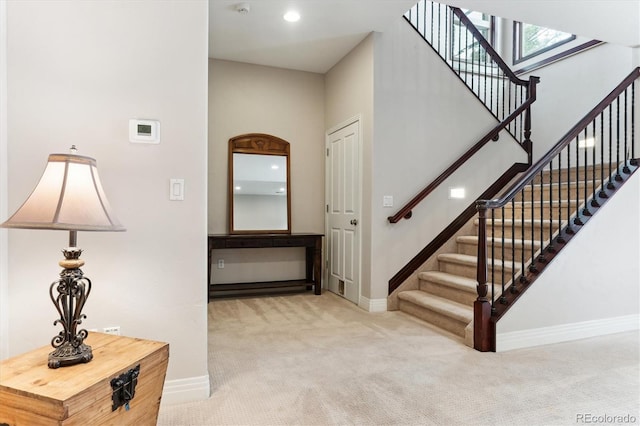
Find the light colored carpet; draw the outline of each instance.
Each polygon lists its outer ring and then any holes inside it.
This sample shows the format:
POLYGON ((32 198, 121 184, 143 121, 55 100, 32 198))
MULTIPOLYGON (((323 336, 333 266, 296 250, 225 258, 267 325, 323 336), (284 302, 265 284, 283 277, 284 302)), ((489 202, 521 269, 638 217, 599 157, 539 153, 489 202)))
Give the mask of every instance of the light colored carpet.
POLYGON ((158 424, 168 426, 241 425, 576 425, 591 416, 631 416, 640 422, 639 403, 639 333, 635 332, 502 353, 478 353, 450 335, 445 335, 421 321, 401 312, 369 313, 330 293, 319 296, 307 293, 287 296, 219 300, 209 303, 209 366, 212 394, 209 400, 185 404, 161 406, 158 424))

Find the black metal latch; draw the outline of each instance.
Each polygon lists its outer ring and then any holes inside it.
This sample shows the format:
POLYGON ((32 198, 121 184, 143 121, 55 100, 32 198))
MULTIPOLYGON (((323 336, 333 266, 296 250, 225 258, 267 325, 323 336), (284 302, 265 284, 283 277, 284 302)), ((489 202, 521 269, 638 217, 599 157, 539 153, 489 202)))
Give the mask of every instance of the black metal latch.
POLYGON ((140 370, 140 364, 127 372, 122 374, 118 377, 111 380, 111 386, 113 391, 112 396, 112 411, 114 411, 124 404, 127 411, 129 408, 129 402, 135 397, 135 387, 136 387, 140 370))

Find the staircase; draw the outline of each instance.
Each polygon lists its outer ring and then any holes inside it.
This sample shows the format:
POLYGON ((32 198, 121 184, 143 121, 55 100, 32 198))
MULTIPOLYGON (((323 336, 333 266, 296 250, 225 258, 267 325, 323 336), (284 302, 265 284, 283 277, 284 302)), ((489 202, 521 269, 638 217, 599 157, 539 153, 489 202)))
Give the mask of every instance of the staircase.
MULTIPOLYGON (((586 205, 587 198, 601 190, 601 180, 594 180, 575 182, 576 168, 543 172, 504 208, 495 210, 494 218, 487 216, 487 241, 489 245, 487 271, 488 287, 494 289, 494 295, 489 289, 488 300, 500 302, 502 294, 517 280, 524 276, 541 254, 540 248, 548 245, 570 221, 552 218, 575 217, 586 205)), ((473 347, 473 305, 477 298, 478 244, 478 220, 477 215, 466 228, 475 232, 454 237, 456 251, 437 254, 437 269, 418 272, 419 289, 400 291, 397 295, 399 309, 463 339, 466 345, 473 347)), ((600 172, 600 165, 583 167, 578 172, 583 175, 594 176, 600 172)), ((605 170, 618 170, 615 166, 604 165, 605 170)))

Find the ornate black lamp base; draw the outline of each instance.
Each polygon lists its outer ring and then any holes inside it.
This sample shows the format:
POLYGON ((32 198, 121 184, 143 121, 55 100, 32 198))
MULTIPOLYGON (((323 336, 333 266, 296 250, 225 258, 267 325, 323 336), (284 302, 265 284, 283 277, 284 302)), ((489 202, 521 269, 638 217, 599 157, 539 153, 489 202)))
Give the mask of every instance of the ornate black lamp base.
POLYGON ((93 358, 92 350, 90 346, 83 343, 76 347, 75 348, 71 342, 65 342, 64 344, 49 354, 48 363, 49 368, 53 369, 88 362, 93 358))
POLYGON ((91 347, 83 343, 88 335, 87 330, 78 328, 85 316, 82 311, 91 290, 91 281, 84 276, 80 268, 85 262, 79 258, 82 250, 72 246, 62 250, 66 258, 58 263, 64 268, 60 274, 60 279, 52 283, 50 287, 50 297, 60 316, 53 325, 62 325, 63 329, 53 338, 51 343, 55 350, 49 354, 48 366, 53 369, 91 361, 93 357, 91 347))

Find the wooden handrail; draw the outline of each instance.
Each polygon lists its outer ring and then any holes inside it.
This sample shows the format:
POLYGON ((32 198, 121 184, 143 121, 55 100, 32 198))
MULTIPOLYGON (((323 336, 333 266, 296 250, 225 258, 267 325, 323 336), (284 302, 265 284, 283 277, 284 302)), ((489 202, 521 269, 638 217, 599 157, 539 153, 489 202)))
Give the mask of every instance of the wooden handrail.
POLYGON ((520 79, 509 67, 491 45, 484 37, 463 11, 459 8, 450 6, 450 8, 458 18, 474 36, 474 37, 498 65, 500 68, 509 78, 514 84, 526 86, 529 81, 520 79))
POLYGON ((589 112, 574 126, 539 160, 508 189, 501 198, 493 200, 478 200, 477 203, 487 209, 492 208, 499 208, 505 206, 510 201, 561 151, 590 123, 635 80, 640 77, 640 67, 637 67, 614 89, 599 103, 589 112))
MULTIPOLYGON (((536 99, 536 85, 539 81, 539 77, 530 77, 528 91, 529 96, 525 102, 515 110, 503 121, 498 124, 469 149, 457 160, 421 191, 394 215, 387 218, 390 223, 396 223, 403 219, 409 219, 412 215, 412 210, 444 181, 456 171, 488 142, 493 139, 513 121, 521 114, 529 109, 531 105, 536 99)), ((530 146, 520 146, 531 156, 530 146)), ((527 119, 528 127, 531 120, 527 119)))

